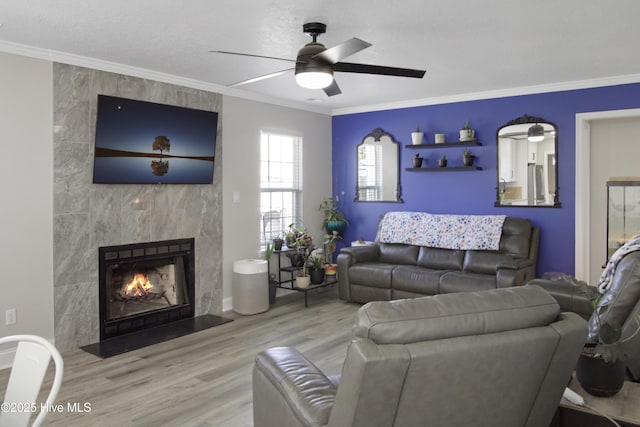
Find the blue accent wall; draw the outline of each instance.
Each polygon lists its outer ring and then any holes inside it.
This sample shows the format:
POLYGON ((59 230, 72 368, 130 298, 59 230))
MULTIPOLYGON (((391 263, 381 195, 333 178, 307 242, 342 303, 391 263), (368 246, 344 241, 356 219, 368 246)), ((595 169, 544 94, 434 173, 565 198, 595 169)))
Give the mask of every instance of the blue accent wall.
POLYGON ((528 218, 541 230, 541 237, 537 273, 540 277, 545 271, 557 271, 574 274, 575 210, 575 118, 576 113, 640 108, 640 83, 595 88, 509 97, 334 116, 332 126, 334 195, 339 197, 339 205, 350 222, 343 245, 362 236, 367 240, 373 240, 379 215, 388 211, 422 211, 432 213, 470 214, 500 214, 528 218), (497 175, 496 133, 500 126, 525 114, 541 117, 558 127, 558 180, 561 208, 495 207, 497 175), (355 203, 356 167, 356 147, 374 128, 381 128, 392 135, 400 145, 400 180, 403 203, 355 203), (450 166, 461 165, 463 148, 408 149, 404 146, 411 143, 411 133, 418 125, 425 134, 425 142, 433 142, 434 133, 445 133, 448 141, 458 141, 458 131, 468 118, 482 146, 470 148, 481 171, 411 172, 404 170, 411 166, 411 158, 418 152, 427 159, 426 166, 436 166, 438 157, 446 155, 450 166))

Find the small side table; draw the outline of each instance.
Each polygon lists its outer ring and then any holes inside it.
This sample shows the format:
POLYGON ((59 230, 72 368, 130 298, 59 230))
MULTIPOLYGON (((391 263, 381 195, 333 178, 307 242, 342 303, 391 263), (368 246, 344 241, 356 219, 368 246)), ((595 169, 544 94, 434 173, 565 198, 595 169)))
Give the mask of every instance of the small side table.
MULTIPOLYGON (((619 393, 611 397, 599 397, 593 396, 583 390, 578 381, 573 377, 568 387, 584 398, 585 404, 605 414, 626 426, 636 427, 640 426, 640 392, 640 383, 626 381, 619 393)), ((576 405, 563 398, 560 403, 559 414, 561 425, 590 425, 597 426, 604 425, 609 426, 611 423, 595 411, 583 406, 576 405)))
POLYGON ((312 284, 306 288, 299 288, 295 286, 295 273, 303 269, 300 267, 296 267, 292 266, 284 267, 281 266, 281 254, 293 251, 292 249, 281 249, 283 250, 273 252, 278 256, 277 260, 278 270, 278 278, 276 286, 279 288, 293 291, 302 292, 304 293, 304 298, 305 308, 308 307, 308 292, 312 291, 332 285, 338 282, 335 280, 326 280, 322 283, 318 284, 312 284), (289 274, 289 279, 283 279, 282 273, 289 274))

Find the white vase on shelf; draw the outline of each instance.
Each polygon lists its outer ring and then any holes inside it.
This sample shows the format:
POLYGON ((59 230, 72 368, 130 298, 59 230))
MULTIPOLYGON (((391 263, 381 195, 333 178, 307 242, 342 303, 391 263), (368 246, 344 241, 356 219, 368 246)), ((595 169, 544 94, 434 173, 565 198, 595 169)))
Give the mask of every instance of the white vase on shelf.
POLYGON ((472 141, 474 140, 475 132, 473 129, 461 129, 460 132, 460 141, 463 142, 468 141, 472 141))
POLYGON ((418 145, 422 144, 424 135, 423 132, 412 132, 411 134, 412 140, 412 144, 414 145, 418 145))

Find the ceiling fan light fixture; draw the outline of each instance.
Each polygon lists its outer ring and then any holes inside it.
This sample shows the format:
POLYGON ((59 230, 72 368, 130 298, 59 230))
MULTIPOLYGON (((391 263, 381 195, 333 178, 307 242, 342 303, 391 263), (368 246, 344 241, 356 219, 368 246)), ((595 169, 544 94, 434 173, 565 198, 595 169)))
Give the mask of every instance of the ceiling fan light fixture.
POLYGON ((536 123, 536 124, 531 126, 528 130, 528 138, 527 136, 528 141, 533 142, 539 142, 543 140, 545 138, 543 126, 536 123))
POLYGON ((326 49, 322 44, 318 43, 314 41, 304 46, 298 53, 295 69, 295 78, 298 85, 304 88, 313 89, 323 89, 331 85, 333 81, 333 71, 332 64, 313 57, 326 49))
POLYGON ((299 72, 295 74, 296 81, 298 85, 304 88, 313 89, 322 89, 330 86, 333 81, 333 75, 329 71, 329 73, 321 71, 308 71, 304 72, 299 72))

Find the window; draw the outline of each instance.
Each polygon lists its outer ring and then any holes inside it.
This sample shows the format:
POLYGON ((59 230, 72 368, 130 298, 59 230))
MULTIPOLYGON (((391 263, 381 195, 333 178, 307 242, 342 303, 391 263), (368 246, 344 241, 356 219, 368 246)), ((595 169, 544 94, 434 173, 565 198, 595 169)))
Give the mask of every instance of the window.
POLYGON ((382 167, 383 165, 381 153, 381 144, 369 144, 365 143, 359 146, 358 153, 358 182, 359 200, 370 201, 381 200, 382 192, 381 183, 382 185, 382 167))
POLYGON ((278 235, 282 236, 284 230, 292 223, 298 225, 302 224, 302 138, 298 136, 265 132, 261 132, 261 156, 260 160, 261 194, 260 206, 261 220, 260 228, 261 236, 260 240, 262 245, 266 244, 278 235))

